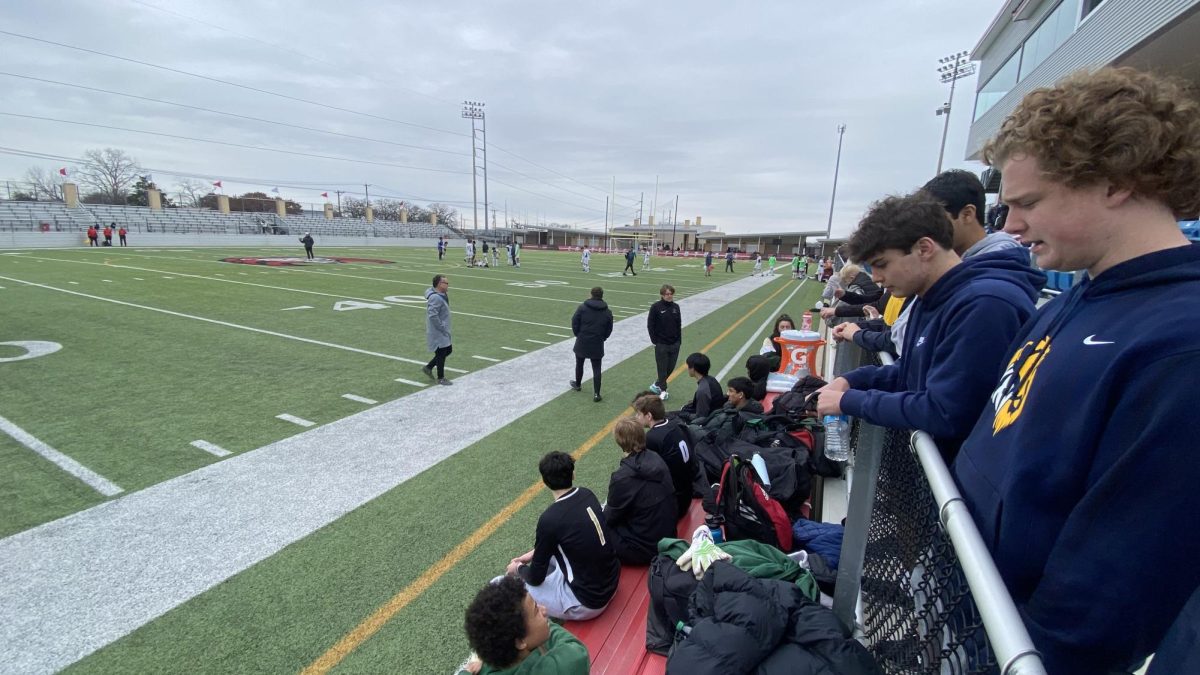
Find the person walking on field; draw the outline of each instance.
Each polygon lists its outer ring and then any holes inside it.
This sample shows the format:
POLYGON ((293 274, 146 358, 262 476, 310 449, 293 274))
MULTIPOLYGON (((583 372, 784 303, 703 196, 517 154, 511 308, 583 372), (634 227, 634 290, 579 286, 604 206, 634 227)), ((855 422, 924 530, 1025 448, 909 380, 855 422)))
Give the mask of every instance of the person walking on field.
POLYGON ((705 259, 705 276, 710 277, 712 273, 713 263, 713 252, 710 250, 706 252, 705 259))
POLYGON ((752 270, 752 276, 759 276, 762 272, 762 257, 760 253, 756 253, 755 256, 754 266, 752 270))
POLYGON ((590 271, 590 260, 591 254, 589 249, 586 245, 583 249, 581 256, 581 263, 582 271, 586 273, 590 271))
POLYGON ((631 245, 625 254, 625 260, 626 262, 625 267, 622 272, 622 276, 627 275, 627 272, 631 273, 636 277, 636 272, 633 268, 633 263, 636 258, 636 254, 633 247, 631 245))
POLYGON ((650 268, 651 254, 650 247, 646 246, 647 247, 643 247, 643 263, 642 270, 645 271, 650 268))
POLYGON ((307 259, 310 260, 314 259, 313 247, 315 242, 310 233, 306 232, 304 236, 299 240, 304 246, 306 253, 307 259))
POLYGON ((435 353, 433 359, 421 369, 427 376, 436 380, 439 385, 452 385, 451 381, 445 378, 445 360, 452 352, 451 327, 451 317, 448 296, 449 281, 445 275, 437 274, 433 278, 431 287, 424 293, 427 303, 426 329, 427 349, 435 353), (435 377, 433 370, 436 366, 436 373, 435 377))
POLYGON ((665 401, 668 397, 668 377, 675 368, 680 350, 682 329, 680 308, 674 301, 675 287, 665 283, 660 290, 660 301, 653 304, 648 313, 648 331, 651 341, 654 345, 657 374, 656 380, 648 389, 658 395, 665 401))
POLYGON ((127 239, 126 241, 127 231, 124 226, 121 226, 118 231, 119 241, 121 247, 127 246, 127 239))
POLYGON ((733 273, 734 257, 734 252, 732 247, 729 247, 726 253, 726 273, 733 273))
POLYGON ((593 378, 594 402, 601 402, 601 364, 604 353, 604 343, 613 331, 613 314, 603 299, 603 288, 594 286, 590 293, 590 298, 578 307, 572 319, 572 331, 576 339, 573 351, 575 355, 575 378, 568 383, 574 391, 581 391, 584 359, 590 360, 593 378))

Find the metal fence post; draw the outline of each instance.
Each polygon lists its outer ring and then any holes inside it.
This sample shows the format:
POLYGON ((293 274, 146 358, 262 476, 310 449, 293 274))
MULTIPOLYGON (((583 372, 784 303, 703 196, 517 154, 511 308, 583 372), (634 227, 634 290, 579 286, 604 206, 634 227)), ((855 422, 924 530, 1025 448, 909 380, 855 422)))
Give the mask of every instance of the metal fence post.
POLYGON ((857 627, 857 608, 864 560, 873 508, 885 434, 882 428, 860 422, 853 466, 853 481, 850 486, 846 523, 837 575, 833 607, 834 612, 848 634, 853 634, 857 627))

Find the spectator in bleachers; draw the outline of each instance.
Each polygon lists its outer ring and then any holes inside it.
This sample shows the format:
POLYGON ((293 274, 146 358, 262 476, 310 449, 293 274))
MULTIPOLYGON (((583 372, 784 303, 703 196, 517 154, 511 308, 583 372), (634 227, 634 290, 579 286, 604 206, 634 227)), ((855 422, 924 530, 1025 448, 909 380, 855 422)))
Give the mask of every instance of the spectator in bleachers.
POLYGON ((548 620, 546 607, 537 603, 519 580, 511 577, 501 577, 478 592, 466 611, 465 630, 468 641, 478 660, 468 661, 461 673, 472 673, 481 675, 518 674, 541 674, 586 675, 589 671, 589 656, 586 647, 566 629, 548 620))
POLYGON ((1000 381, 951 470, 1049 674, 1130 672, 1155 649, 1200 582, 1200 465, 1193 458, 1200 427, 1193 375, 1200 372, 1196 317, 1200 315, 1200 247, 1186 241, 1175 219, 1200 211, 1200 105, 1182 85, 1131 69, 1107 69, 1077 74, 1028 94, 983 149, 983 160, 1003 171, 1002 199, 1009 207, 1005 230, 1030 246, 1040 265, 1057 270, 1086 270, 1087 278, 1043 307, 1018 335, 996 371, 1000 381), (1147 311, 1167 304, 1171 312, 1147 311))
POLYGON ((964 259, 980 254, 1001 250, 1022 248, 1012 235, 1002 232, 987 233, 985 228, 986 195, 982 181, 973 173, 959 169, 952 169, 941 173, 926 183, 922 189, 941 202, 951 221, 954 232, 953 249, 964 259))
POLYGON ((946 458, 952 458, 976 421, 995 382, 995 373, 1013 336, 1033 313, 1035 299, 1046 277, 1016 258, 992 255, 964 263, 952 249, 953 230, 941 204, 927 193, 919 192, 903 197, 889 197, 874 203, 849 240, 852 260, 870 263, 874 280, 898 296, 915 296, 901 357, 891 366, 864 366, 844 374, 819 391, 818 412, 821 416, 846 413, 884 427, 925 430, 934 437, 946 458))
MULTIPOLYGON (((625 418, 616 423, 613 437, 623 453, 618 469, 611 475, 606 501, 603 507, 605 521, 610 531, 615 552, 621 563, 632 565, 648 565, 657 553, 659 539, 675 537, 677 512, 672 475, 666 463, 658 453, 646 451, 646 434, 640 421, 634 418, 625 418)), ((687 485, 689 502, 691 497, 691 483, 687 485)))
POLYGON ((310 232, 306 232, 300 240, 305 249, 306 255, 306 259, 310 260, 314 259, 313 247, 315 242, 310 232))
POLYGON ((511 561, 506 570, 507 575, 521 578, 535 602, 544 606, 551 617, 569 620, 586 620, 601 615, 617 589, 620 567, 613 545, 611 533, 605 523, 600 503, 591 491, 582 487, 573 487, 575 461, 569 454, 555 451, 547 454, 539 461, 539 471, 546 486, 554 496, 554 501, 541 515, 537 523, 534 548, 511 561))
POLYGON ((678 517, 682 518, 688 511, 696 486, 706 484, 701 480, 697 483, 699 470, 689 433, 681 422, 668 419, 662 399, 648 390, 636 396, 632 404, 635 419, 647 428, 645 444, 647 450, 657 454, 664 460, 671 474, 675 509, 678 517))

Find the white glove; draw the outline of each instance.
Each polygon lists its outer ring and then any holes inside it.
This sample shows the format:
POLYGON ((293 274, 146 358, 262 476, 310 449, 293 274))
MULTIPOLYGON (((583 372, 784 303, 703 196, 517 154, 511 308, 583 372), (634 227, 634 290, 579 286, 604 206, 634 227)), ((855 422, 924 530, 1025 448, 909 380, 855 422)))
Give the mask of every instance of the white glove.
POLYGON ((679 558, 676 563, 682 570, 690 570, 697 579, 702 578, 706 570, 715 562, 719 560, 731 561, 731 556, 722 550, 714 543, 709 528, 705 525, 701 525, 694 532, 691 545, 679 558))

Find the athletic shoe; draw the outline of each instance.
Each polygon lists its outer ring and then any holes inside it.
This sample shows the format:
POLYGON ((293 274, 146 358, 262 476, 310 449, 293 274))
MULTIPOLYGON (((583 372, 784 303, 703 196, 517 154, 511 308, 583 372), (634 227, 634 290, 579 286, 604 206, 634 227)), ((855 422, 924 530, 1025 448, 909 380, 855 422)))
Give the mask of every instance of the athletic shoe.
POLYGON ((600 394, 596 393, 593 398, 594 402, 601 402, 602 398, 600 394))
POLYGON ((581 387, 579 382, 572 380, 568 382, 572 390, 577 391, 581 391, 581 387))
POLYGON ((659 395, 660 400, 665 401, 669 398, 669 392, 663 389, 659 395))
POLYGON ((450 380, 443 378, 437 381, 438 384, 441 385, 449 386, 453 384, 450 380))
POLYGON ((663 390, 659 387, 658 387, 656 383, 652 383, 648 388, 649 391, 657 395, 661 394, 663 390))
POLYGON ((427 365, 422 367, 422 371, 425 375, 431 379, 435 379, 432 370, 430 366, 427 365))

